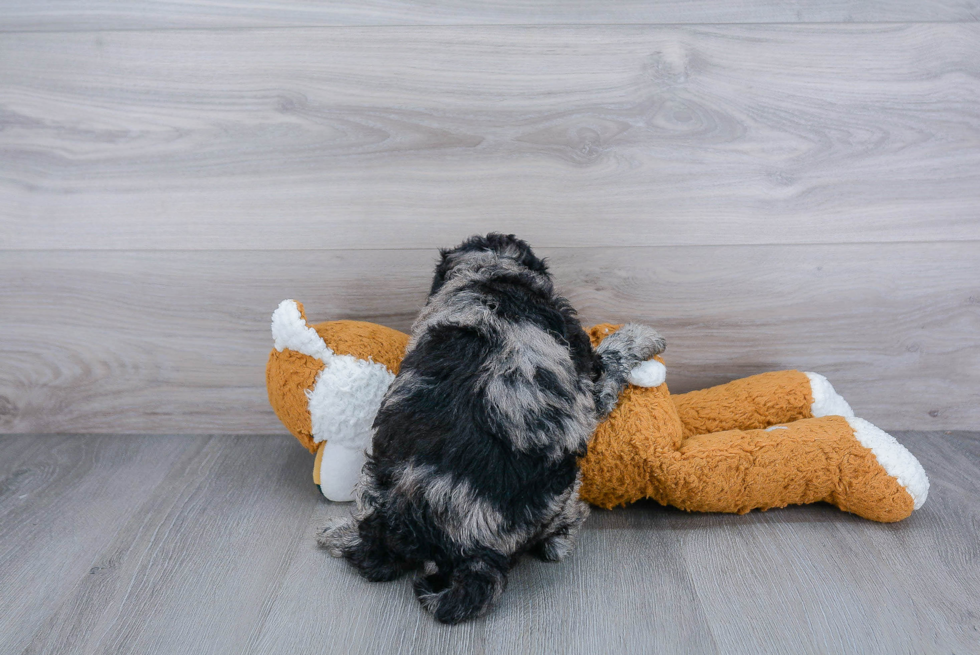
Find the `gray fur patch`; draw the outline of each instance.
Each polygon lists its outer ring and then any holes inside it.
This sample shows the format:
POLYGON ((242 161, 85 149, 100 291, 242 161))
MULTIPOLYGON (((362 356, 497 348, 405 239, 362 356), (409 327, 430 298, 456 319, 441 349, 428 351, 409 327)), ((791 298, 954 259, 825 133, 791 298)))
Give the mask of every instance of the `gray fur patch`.
POLYGON ((455 542, 464 547, 482 546, 506 553, 512 553, 527 536, 523 531, 508 530, 504 516, 485 499, 477 495, 467 481, 454 479, 450 474, 436 472, 433 466, 409 464, 404 468, 392 490, 392 499, 395 504, 406 503, 427 508, 433 521, 455 542))
POLYGON ((581 526, 589 515, 590 511, 589 505, 580 499, 579 492, 581 485, 581 472, 579 472, 574 485, 570 487, 562 494, 554 499, 551 505, 555 510, 555 514, 543 529, 542 546, 544 557, 549 561, 558 561, 570 554, 574 546, 577 534, 581 526))
POLYGON ((446 589, 439 591, 431 591, 426 593, 418 594, 417 598, 424 609, 430 613, 435 613, 439 605, 440 600, 446 595, 447 591, 446 589))
POLYGON ((615 350, 624 358, 635 359, 637 363, 648 359, 663 352, 666 348, 666 341, 656 330, 643 324, 635 323, 627 323, 603 341, 597 349, 597 353, 601 355, 606 352, 615 350))
MULTIPOLYGON (((516 261, 506 257, 502 258, 491 252, 469 252, 456 264, 451 275, 437 293, 429 297, 411 329, 411 336, 406 351, 411 350, 426 332, 437 325, 448 325, 473 327, 487 331, 500 327, 500 321, 490 309, 482 303, 483 297, 480 293, 466 287, 500 273, 516 274, 529 272, 516 261)), ((551 290, 551 282, 547 276, 530 274, 534 287, 551 290)))
POLYGON ((512 427, 508 434, 515 448, 521 451, 552 446, 552 455, 558 457, 581 448, 588 440, 596 426, 591 390, 582 387, 589 382, 579 380, 567 348, 542 329, 534 325, 517 323, 502 326, 503 347, 489 358, 485 365, 485 393, 489 408, 504 423, 512 427), (535 378, 540 371, 549 373, 567 393, 563 395, 544 388, 535 378), (542 413, 549 410, 563 416, 560 426, 541 427, 539 423, 542 413))
POLYGON ((381 407, 402 401, 415 392, 426 387, 426 382, 423 376, 419 375, 413 370, 406 369, 400 371, 385 394, 381 403, 381 407))

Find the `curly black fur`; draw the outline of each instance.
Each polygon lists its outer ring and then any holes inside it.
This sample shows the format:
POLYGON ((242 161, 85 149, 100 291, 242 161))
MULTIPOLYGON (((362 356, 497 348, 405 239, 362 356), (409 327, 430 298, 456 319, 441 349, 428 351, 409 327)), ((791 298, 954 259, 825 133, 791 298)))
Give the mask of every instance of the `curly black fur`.
POLYGON ((366 578, 382 582, 423 567, 414 587, 419 600, 440 622, 456 623, 485 613, 503 591, 510 566, 525 551, 554 562, 569 554, 578 528, 588 515, 587 505, 579 499, 577 459, 582 456, 598 419, 613 408, 632 366, 663 350, 663 341, 652 329, 633 325, 608 345, 595 351, 568 301, 555 293, 547 267, 524 242, 511 235, 490 234, 471 238, 455 249, 442 251, 427 303, 414 325, 404 362, 377 415, 372 449, 358 487, 358 509, 352 519, 326 527, 319 542, 336 556, 343 556, 366 578))

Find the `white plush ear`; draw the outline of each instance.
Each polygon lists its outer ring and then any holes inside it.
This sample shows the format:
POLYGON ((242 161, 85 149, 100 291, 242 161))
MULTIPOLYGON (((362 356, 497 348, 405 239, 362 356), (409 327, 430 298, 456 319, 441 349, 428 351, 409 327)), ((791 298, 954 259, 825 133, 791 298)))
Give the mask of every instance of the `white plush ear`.
POLYGON ((308 326, 294 300, 283 300, 272 315, 272 331, 276 349, 280 352, 286 348, 325 361, 333 354, 322 339, 313 328, 308 326))
POLYGON ((634 367, 630 373, 628 379, 629 383, 636 386, 649 387, 655 387, 659 386, 665 382, 666 374, 666 366, 657 360, 652 359, 643 362, 634 367))

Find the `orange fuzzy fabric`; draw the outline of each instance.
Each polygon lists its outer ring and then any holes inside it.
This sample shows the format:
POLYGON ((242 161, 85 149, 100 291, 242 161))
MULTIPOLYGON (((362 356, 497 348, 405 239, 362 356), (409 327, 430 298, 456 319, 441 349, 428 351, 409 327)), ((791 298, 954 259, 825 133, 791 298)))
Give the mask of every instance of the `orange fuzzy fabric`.
POLYGON ((777 423, 786 423, 812 417, 811 408, 813 401, 809 380, 805 373, 791 370, 765 373, 714 387, 672 396, 683 427, 684 437, 736 429, 742 430, 761 429, 777 423))
POLYGON ((308 401, 305 391, 313 389, 317 376, 324 367, 324 363, 313 357, 287 349, 280 351, 273 349, 270 354, 266 369, 267 390, 270 403, 277 416, 292 434, 313 454, 317 447, 313 439, 312 430, 312 421, 308 406, 308 401))

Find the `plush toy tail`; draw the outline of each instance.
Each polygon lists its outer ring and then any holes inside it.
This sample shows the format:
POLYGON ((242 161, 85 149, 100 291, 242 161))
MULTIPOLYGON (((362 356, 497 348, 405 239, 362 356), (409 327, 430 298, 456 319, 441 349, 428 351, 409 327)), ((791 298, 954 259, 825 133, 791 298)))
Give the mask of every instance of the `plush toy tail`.
POLYGON ((272 315, 272 332, 276 350, 280 352, 287 348, 294 351, 326 362, 333 354, 331 350, 316 331, 308 325, 303 305, 294 300, 289 299, 281 302, 272 315))

